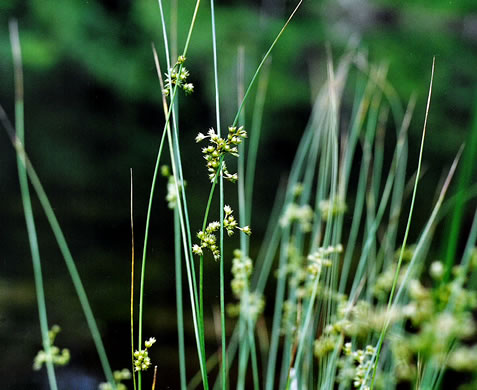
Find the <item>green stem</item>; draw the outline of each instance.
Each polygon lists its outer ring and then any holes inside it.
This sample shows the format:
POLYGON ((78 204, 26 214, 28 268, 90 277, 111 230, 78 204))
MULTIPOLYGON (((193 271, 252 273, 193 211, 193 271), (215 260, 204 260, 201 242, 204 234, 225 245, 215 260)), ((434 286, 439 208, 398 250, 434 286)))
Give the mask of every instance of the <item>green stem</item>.
MULTIPOLYGON (((221 348, 222 352, 221 367, 222 389, 226 390, 228 380, 227 375, 226 337, 225 322, 225 302, 224 259, 223 253, 224 247, 224 228, 223 224, 224 214, 224 186, 223 177, 221 174, 219 183, 220 223, 220 285, 220 306, 221 328, 221 348)), ((215 95, 216 121, 217 133, 220 138, 221 135, 220 112, 220 100, 218 74, 216 32, 215 15, 214 0, 211 0, 211 17, 212 37, 213 53, 214 73, 215 95)))
MULTIPOLYGON (((425 115, 418 162, 417 170, 408 219, 401 249, 395 274, 388 302, 387 309, 389 312, 393 301, 395 291, 400 273, 400 270, 406 246, 411 223, 417 189, 420 177, 420 172, 422 163, 423 149, 427 126, 427 122, 430 106, 435 64, 435 56, 432 63, 431 77, 428 96, 425 115)), ((380 352, 382 347, 382 343, 380 343, 377 350, 376 357, 373 367, 373 373, 371 385, 371 389, 373 388, 379 359, 380 352)), ((388 327, 388 322, 386 322, 381 333, 381 339, 383 339, 388 327)))
MULTIPOLYGON (((203 321, 200 320, 200 314, 195 311, 200 310, 196 282, 195 271, 191 259, 193 258, 191 250, 192 243, 190 231, 190 227, 182 170, 178 140, 175 108, 176 104, 174 96, 176 96, 177 84, 172 90, 172 84, 169 78, 171 100, 169 109, 167 109, 167 103, 164 98, 164 104, 166 115, 166 122, 173 174, 176 193, 179 194, 177 201, 177 209, 179 213, 180 224, 182 233, 190 296, 192 308, 193 320, 200 364, 204 385, 207 389, 207 373, 205 363, 206 357, 205 357, 203 321), (170 121, 170 117, 172 111, 172 115, 174 134, 174 143, 171 138, 170 121)), ((158 0, 159 4, 168 70, 171 68, 169 56, 169 48, 162 5, 162 1, 158 0)), ((195 22, 200 1, 197 1, 196 6, 190 27, 183 55, 186 56, 190 39, 195 22)), ((162 74, 154 48, 153 50, 158 72, 158 76, 161 83, 161 89, 165 89, 162 83, 162 74)), ((183 65, 180 64, 178 71, 180 73, 183 65)))
POLYGON ((133 176, 132 169, 130 169, 130 206, 131 228, 131 284, 130 307, 130 317, 131 339, 131 360, 132 368, 133 386, 134 390, 138 389, 137 388, 135 370, 134 359, 134 295, 135 263, 135 257, 134 234, 133 204, 133 176))
POLYGON ((182 288, 181 244, 180 241, 180 221, 178 212, 175 208, 174 213, 174 233, 175 255, 176 290, 177 310, 178 337, 179 353, 179 363, 180 373, 181 389, 184 390, 187 388, 186 375, 185 350, 184 333, 183 305, 182 288))
POLYGON ((301 5, 304 0, 300 0, 280 31, 276 37, 257 68, 255 73, 252 78, 246 91, 242 102, 240 106, 233 122, 232 126, 236 126, 240 116, 240 114, 244 106, 250 92, 261 70, 264 65, 269 57, 273 49, 279 40, 289 24, 301 5))
MULTIPOLYGON (((34 273, 35 286, 43 348, 47 356, 51 356, 51 350, 50 341, 48 333, 48 324, 41 263, 38 242, 28 183, 28 178, 21 155, 17 155, 17 164, 22 200, 25 216, 34 273)), ((10 31, 10 36, 14 66, 15 94, 15 121, 16 133, 20 141, 24 144, 24 123, 23 76, 21 50, 17 20, 12 20, 9 25, 10 31)), ((57 389, 56 377, 53 364, 51 360, 47 358, 46 363, 47 373, 50 389, 55 390, 57 389)))
POLYGON ((10 127, 4 111, 0 109, 0 120, 3 124, 18 155, 20 156, 22 165, 26 168, 31 183, 38 197, 54 235, 61 253, 64 259, 78 297, 99 356, 102 367, 108 382, 112 383, 113 389, 116 389, 115 383, 100 334, 82 282, 65 238, 53 209, 39 178, 24 149, 23 145, 14 132, 14 128, 10 127))

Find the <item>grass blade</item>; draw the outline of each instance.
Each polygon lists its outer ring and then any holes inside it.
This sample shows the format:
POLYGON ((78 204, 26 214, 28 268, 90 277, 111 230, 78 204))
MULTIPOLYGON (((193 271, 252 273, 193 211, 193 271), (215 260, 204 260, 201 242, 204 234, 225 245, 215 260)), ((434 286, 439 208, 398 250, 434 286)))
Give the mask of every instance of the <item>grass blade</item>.
MULTIPOLYGON (((32 259, 34 274, 36 294, 43 349, 48 356, 51 356, 51 352, 50 341, 48 333, 49 328, 48 324, 41 263, 39 248, 28 182, 27 174, 21 156, 17 154, 17 163, 21 194, 32 259)), ((17 20, 12 20, 9 25, 14 67, 15 91, 15 122, 16 134, 19 140, 24 144, 24 120, 23 75, 21 51, 17 20)), ((51 390, 57 390, 57 385, 55 372, 52 360, 46 360, 46 365, 49 385, 51 390)))

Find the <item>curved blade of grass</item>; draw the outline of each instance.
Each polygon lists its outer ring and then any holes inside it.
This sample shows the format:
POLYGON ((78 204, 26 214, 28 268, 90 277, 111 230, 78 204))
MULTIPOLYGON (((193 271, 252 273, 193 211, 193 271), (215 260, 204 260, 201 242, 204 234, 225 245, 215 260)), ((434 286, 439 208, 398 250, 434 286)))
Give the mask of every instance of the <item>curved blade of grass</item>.
POLYGON ((251 127, 249 134, 249 145, 247 158, 245 184, 245 204, 248 205, 245 214, 244 225, 251 225, 254 181, 260 135, 262 126, 262 121, 266 96, 268 88, 271 63, 271 56, 265 64, 258 82, 257 91, 253 113, 253 117, 251 127))
POLYGON ((130 212, 131 234, 131 283, 130 306, 130 317, 131 339, 131 357, 133 384, 134 390, 136 390, 136 378, 134 360, 134 320, 134 286, 135 264, 135 257, 134 234, 134 229, 133 206, 133 173, 131 167, 130 172, 130 212))
MULTIPOLYGON (((458 286, 462 287, 468 274, 471 265, 470 263, 473 251, 474 250, 477 236, 477 210, 474 214, 474 216, 469 235, 464 250, 462 258, 460 265, 464 270, 459 274, 458 279, 458 286)), ((452 289, 448 304, 446 310, 451 311, 454 309, 456 302, 457 288, 452 289)))
MULTIPOLYGON (((205 352, 203 348, 203 323, 200 319, 200 307, 198 301, 194 267, 190 260, 192 257, 189 252, 190 242, 190 229, 187 228, 188 224, 188 219, 187 210, 183 211, 181 199, 185 199, 185 188, 182 180, 177 177, 181 174, 177 172, 177 161, 180 163, 174 154, 175 146, 171 138, 170 121, 171 110, 168 105, 164 95, 163 98, 163 105, 167 128, 163 136, 167 133, 175 188, 177 194, 183 194, 177 197, 177 204, 175 210, 178 214, 179 228, 179 239, 181 232, 183 242, 187 275, 189 287, 194 329, 198 351, 198 355, 202 374, 206 379, 205 368, 203 363, 205 360, 205 352), (184 224, 184 213, 186 216, 186 221, 184 224), (180 181, 181 187, 178 186, 180 181)), ((162 74, 156 50, 153 44, 152 48, 157 71, 162 91, 164 87, 161 75, 162 74)), ((164 31, 162 32, 166 35, 162 9, 161 2, 159 2, 164 31)), ((167 37, 164 35, 165 42, 167 48, 167 37)), ((172 113, 174 124, 174 109, 172 113)), ((168 50, 166 50, 166 55, 168 59, 168 50)), ((176 263, 181 260, 176 258, 176 263)), ((174 93, 178 89, 174 88, 174 93)), ((180 297, 177 298, 179 303, 180 297)))
MULTIPOLYGON (((159 164, 162 153, 163 144, 167 132, 169 136, 170 143, 170 131, 168 132, 171 116, 174 110, 174 103, 178 88, 176 84, 170 94, 170 104, 168 109, 157 156, 152 180, 146 219, 145 233, 142 262, 139 313, 139 348, 141 348, 142 340, 143 297, 144 293, 144 282, 146 259, 148 235, 149 230, 153 196, 154 195, 155 185, 159 169, 159 164)), ((194 326, 199 352, 199 360, 203 374, 204 386, 207 382, 207 377, 205 369, 205 357, 202 351, 201 344, 202 335, 200 337, 201 332, 196 317, 197 295, 193 287, 195 284, 195 278, 192 280, 190 258, 190 249, 185 249, 186 261, 190 289, 190 293, 194 326)), ((182 56, 186 57, 201 0, 197 0, 192 18, 182 56)), ((185 232, 183 223, 181 223, 183 236, 184 247, 190 247, 185 234, 191 234, 185 232)), ((178 208, 181 221, 183 221, 182 209, 179 195, 178 200, 178 208)), ((172 166, 174 174, 174 178, 177 178, 174 158, 172 158, 172 166)), ((164 20, 162 10, 162 1, 158 0, 161 11, 161 16, 164 28, 164 20)), ((139 371, 138 382, 142 379, 139 371)), ((182 70, 182 63, 178 71, 182 70)), ((177 180, 174 181, 177 189, 177 180)), ((173 147, 169 149, 173 153, 173 147)), ((169 50, 167 44, 165 49, 169 50)), ((166 33, 163 38, 166 39, 166 33)), ((169 62, 169 55, 167 57, 169 62)), ((162 79, 161 75, 158 76, 162 79)))
MULTIPOLYGON (((407 270, 392 303, 391 309, 395 308, 404 292, 407 285, 407 282, 410 278, 416 265, 417 260, 423 257, 421 253, 428 244, 435 226, 438 220, 438 215, 440 211, 447 191, 458 164, 462 151, 462 147, 455 158, 440 192, 438 199, 430 217, 423 231, 420 236, 407 270)), ((376 352, 373 357, 374 362, 366 374, 365 382, 370 374, 372 376, 374 381, 376 373, 378 359, 387 330, 389 326, 389 321, 386 321, 383 328, 385 331, 380 333, 376 352), (374 372, 371 374, 370 371, 374 372)))
POLYGON ((13 127, 9 123, 3 108, 0 105, 0 119, 21 162, 26 170, 31 183, 38 197, 54 235, 61 253, 63 257, 77 294, 96 348, 100 359, 101 364, 107 380, 115 390, 116 388, 115 382, 113 376, 96 321, 75 263, 64 235, 62 231, 53 209, 39 178, 25 151, 23 144, 15 134, 13 127))
MULTIPOLYGON (((192 261, 193 257, 191 248, 192 244, 191 233, 184 181, 179 147, 178 128, 176 116, 176 101, 171 99, 173 129, 174 133, 174 138, 172 142, 171 137, 170 125, 167 126, 167 133, 170 150, 175 189, 179 196, 177 200, 177 208, 181 225, 181 229, 183 240, 184 250, 193 314, 194 327, 199 350, 199 358, 204 384, 208 388, 206 368, 205 363, 206 359, 204 339, 204 325, 202 309, 202 300, 197 290, 195 271, 192 261)), ((162 5, 162 1, 159 0, 159 4, 163 34, 167 65, 170 70, 171 67, 169 56, 169 48, 162 5)), ((155 60, 158 71, 158 76, 162 86, 162 78, 156 53, 155 60)), ((198 10, 199 2, 197 2, 192 22, 193 24, 198 10)), ((187 49, 190 39, 190 34, 192 30, 192 23, 191 26, 186 44, 187 49)), ((173 95, 171 79, 168 80, 171 87, 170 94, 173 95)), ((201 263, 199 272, 203 273, 203 263, 201 263)), ((167 112, 167 103, 164 98, 164 107, 167 112)), ((183 65, 181 64, 178 71, 180 73, 183 65)), ((177 91, 177 84, 173 90, 177 91)), ((186 49, 183 55, 185 57, 186 49)))
POLYGON ((274 387, 276 363, 276 358, 278 350, 278 345, 280 337, 279 335, 286 284, 286 276, 283 271, 288 255, 288 246, 290 230, 288 227, 282 230, 281 235, 281 245, 279 259, 276 292, 274 302, 274 311, 269 351, 266 374, 266 383, 265 390, 272 390, 274 387))
MULTIPOLYGON (((226 390, 228 381, 227 370, 226 338, 225 319, 225 295, 224 260, 223 252, 224 250, 224 188, 223 175, 220 175, 219 182, 219 201, 220 229, 219 233, 220 241, 220 272, 220 307, 221 329, 221 349, 222 353, 221 364, 221 371, 222 389, 226 390)), ((213 51, 214 76, 215 96, 216 122, 217 133, 220 138, 221 134, 220 105, 220 100, 218 76, 217 51, 215 13, 214 0, 210 0, 211 14, 212 41, 213 51)), ((199 258, 203 261, 203 255, 199 258)), ((202 299, 202 288, 200 292, 202 299)), ((202 287, 202 278, 200 284, 202 287)))
MULTIPOLYGON (((338 142, 337 138, 338 124, 338 97, 340 93, 335 82, 335 75, 331 57, 329 53, 327 62, 328 78, 328 102, 327 119, 324 124, 324 131, 323 135, 325 137, 323 144, 324 149, 322 155, 325 158, 324 163, 319 165, 328 173, 319 175, 319 180, 318 187, 321 187, 321 181, 329 181, 329 196, 327 197, 333 204, 337 196, 338 160, 338 142)), ((300 384, 302 379, 299 372, 304 355, 305 342, 310 335, 312 317, 315 300, 317 296, 317 291, 319 279, 318 276, 313 285, 313 290, 308 302, 305 306, 305 314, 301 324, 302 330, 299 335, 296 358, 293 366, 297 375, 297 380, 300 384)), ((326 231, 323 240, 323 247, 331 244, 336 245, 333 239, 333 231, 336 225, 331 217, 331 207, 328 216, 328 222, 326 225, 326 231)), ((327 310, 324 317, 325 324, 330 316, 331 306, 328 301, 327 310)), ((330 285, 332 280, 328 279, 326 285, 330 285)))
MULTIPOLYGON (((404 254, 406 248, 407 240, 410 229, 416 194, 419 181, 422 162, 424 143, 426 133, 428 116, 429 112, 431 99, 435 65, 435 58, 434 56, 432 64, 430 84, 427 102, 420 148, 417 172, 412 196, 410 209, 407 223, 402 245, 394 278, 388 302, 388 310, 389 310, 393 301, 402 262, 404 254)), ((377 350, 376 357, 373 367, 373 373, 371 385, 371 389, 373 388, 374 384, 377 367, 379 361, 379 357, 382 346, 382 343, 380 343, 377 350)), ((383 339, 387 329, 387 325, 385 325, 381 333, 380 339, 383 339)))
POLYGON ((445 251, 445 274, 443 280, 444 282, 448 280, 451 274, 451 271, 455 261, 460 230, 465 208, 465 197, 471 182, 472 174, 476 172, 475 162, 477 158, 477 102, 474 107, 474 117, 471 129, 471 134, 469 142, 463 157, 463 161, 461 166, 461 170, 458 179, 456 201, 454 210, 452 214, 449 230, 449 233, 444 236, 448 238, 444 242, 443 251, 445 251))
MULTIPOLYGON (((17 155, 17 165, 23 206, 33 265, 36 294, 43 348, 47 356, 51 356, 51 350, 45 298, 41 262, 38 242, 31 200, 28 184, 28 179, 26 171, 20 155, 17 155)), ((16 133, 20 141, 24 144, 24 115, 23 82, 23 75, 21 49, 18 28, 18 24, 16 20, 12 20, 9 24, 10 36, 14 66, 15 94, 15 125, 16 133)), ((49 385, 51 390, 57 390, 57 385, 55 372, 52 360, 46 359, 46 365, 49 385)))
POLYGON ((176 285, 177 316, 179 356, 179 368, 181 385, 181 389, 185 390, 187 388, 186 373, 185 348, 184 333, 183 307, 182 286, 181 246, 180 235, 180 220, 178 211, 174 209, 174 229, 175 261, 176 285))
POLYGON ((388 302, 388 309, 389 309, 394 297, 394 292, 396 287, 400 269, 406 247, 408 236, 410 229, 412 217, 418 185, 420 177, 420 172, 422 164, 422 160, 425 136, 426 136, 427 123, 430 106, 432 91, 432 87, 434 75, 435 62, 435 58, 433 58, 430 83, 427 103, 420 148, 419 155, 418 166, 416 174, 415 184, 414 185, 409 214, 405 232, 395 275, 391 291, 388 302))
MULTIPOLYGON (((236 126, 240 117, 241 111, 242 111, 247 100, 251 90, 254 85, 257 78, 261 70, 271 53, 273 49, 283 33, 302 3, 303 0, 300 0, 298 4, 278 34, 268 50, 264 56, 257 69, 248 86, 241 104, 237 112, 234 120, 231 126, 236 126)), ((213 196, 218 177, 218 176, 222 177, 221 172, 223 160, 223 155, 220 160, 219 165, 217 169, 217 173, 211 187, 203 221, 203 231, 207 223, 210 206, 213 196)), ((199 291, 201 288, 199 282, 199 291)), ((223 251, 221 249, 221 256, 223 251)), ((223 209, 221 208, 221 214, 223 209)), ((223 219, 221 216, 221 222, 223 219)), ((203 261, 201 258, 201 262, 203 261)))
POLYGON ((240 114, 248 98, 248 96, 260 72, 270 55, 273 49, 279 40, 294 16, 302 4, 303 0, 300 0, 295 8, 292 12, 284 25, 278 34, 268 50, 257 68, 255 73, 250 82, 246 91, 242 102, 237 112, 234 120, 232 126, 236 126, 240 116, 240 114))

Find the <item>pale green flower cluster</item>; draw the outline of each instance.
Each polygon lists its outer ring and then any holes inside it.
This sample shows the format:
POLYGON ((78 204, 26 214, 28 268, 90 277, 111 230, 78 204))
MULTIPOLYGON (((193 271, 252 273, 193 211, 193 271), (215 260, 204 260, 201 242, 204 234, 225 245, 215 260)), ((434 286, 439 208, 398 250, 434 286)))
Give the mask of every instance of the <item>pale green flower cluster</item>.
POLYGON ((464 346, 460 343, 466 340, 470 340, 476 333, 477 328, 471 312, 477 308, 477 293, 464 287, 465 278, 463 274, 464 270, 461 266, 454 267, 453 278, 446 282, 443 281, 444 267, 440 261, 435 261, 430 265, 429 273, 435 285, 427 287, 417 279, 411 280, 408 285, 409 302, 401 307, 401 316, 404 320, 408 320, 412 323, 413 331, 404 333, 398 336, 394 335, 390 345, 396 360, 395 375, 399 380, 414 381, 418 370, 416 366, 417 356, 424 360, 431 359, 442 367, 449 367, 457 371, 477 371, 477 350, 475 346, 464 346))
POLYGON ((340 336, 336 334, 324 334, 314 341, 314 354, 316 358, 320 359, 333 351, 339 344, 340 336))
POLYGON ((152 336, 149 340, 145 341, 145 348, 141 350, 136 350, 134 353, 134 370, 137 371, 146 371, 152 364, 150 357, 148 355, 148 350, 156 341, 157 340, 153 337, 152 336))
POLYGON ((293 236, 289 244, 287 249, 288 255, 288 260, 286 264, 285 264, 275 272, 275 277, 288 277, 288 281, 290 288, 294 288, 299 286, 306 280, 307 276, 306 271, 303 266, 304 258, 299 252, 295 245, 293 236))
MULTIPOLYGON (((401 254, 401 249, 398 249, 394 254, 394 262, 392 262, 390 266, 383 270, 376 280, 373 287, 373 292, 375 296, 379 299, 387 299, 391 290, 396 272, 397 268, 397 262, 401 254)), ((404 249, 402 256, 402 263, 399 274, 397 283, 397 287, 401 286, 408 268, 408 263, 411 261, 415 251, 415 247, 411 245, 404 249)))
POLYGON ((208 224, 205 231, 200 231, 197 233, 197 237, 200 241, 200 245, 194 244, 192 248, 193 253, 200 256, 203 256, 203 249, 205 248, 209 249, 212 253, 216 261, 220 259, 220 252, 219 248, 217 244, 217 238, 214 233, 220 228, 220 224, 217 220, 208 224))
POLYGON ((233 211, 230 206, 226 205, 224 207, 224 214, 225 212, 224 221, 224 228, 226 229, 228 236, 232 236, 234 234, 234 230, 237 229, 248 235, 252 234, 251 233, 251 230, 249 226, 244 226, 243 228, 239 227, 233 215, 232 216, 233 211))
MULTIPOLYGON (((122 383, 123 380, 127 380, 131 379, 131 373, 128 369, 124 368, 125 369, 115 371, 114 370, 113 375, 116 387, 117 390, 127 390, 127 386, 122 383)), ((98 388, 100 390, 113 390, 113 386, 109 383, 105 382, 106 383, 101 383, 98 388)))
POLYGON ((314 215, 312 208, 308 204, 301 205, 301 206, 295 203, 290 203, 281 218, 280 221, 281 226, 287 226, 292 223, 296 222, 300 224, 304 232, 310 232, 312 227, 312 223, 314 215))
MULTIPOLYGON (((211 251, 216 261, 220 259, 220 251, 217 243, 217 239, 215 232, 220 228, 220 224, 217 220, 208 224, 205 231, 200 231, 196 234, 200 241, 200 245, 196 244, 193 245, 192 250, 194 254, 201 256, 203 255, 203 249, 207 248, 211 251)), ((223 224, 229 236, 233 235, 235 229, 239 230, 248 235, 252 234, 249 226, 239 227, 233 215, 232 216, 233 211, 230 206, 226 205, 224 207, 225 216, 223 224)))
MULTIPOLYGON (((168 209, 173 209, 177 206, 178 192, 176 189, 176 184, 175 179, 173 175, 171 175, 169 167, 165 165, 161 167, 161 172, 162 176, 168 178, 166 200, 168 204, 168 209)), ((180 193, 182 186, 178 183, 179 194, 180 193)), ((184 188, 186 184, 184 181, 184 188)))
POLYGON ((50 346, 50 354, 47 354, 44 350, 40 350, 37 354, 34 359, 33 368, 35 370, 40 370, 44 363, 51 361, 55 365, 60 366, 64 366, 68 364, 70 360, 70 353, 69 349, 65 348, 61 350, 56 346, 54 344, 56 337, 61 330, 61 328, 57 325, 53 325, 51 329, 48 333, 50 346))
POLYGON ((288 248, 288 263, 278 271, 277 276, 283 277, 288 276, 288 283, 291 289, 295 289, 296 293, 294 297, 284 302, 281 326, 281 330, 282 334, 286 334, 295 335, 298 325, 298 316, 303 300, 311 297, 313 290, 316 292, 316 296, 320 299, 341 302, 344 296, 323 285, 315 286, 317 277, 319 277, 323 267, 330 268, 333 263, 332 258, 343 251, 341 243, 335 246, 321 247, 306 257, 307 261, 305 264, 305 257, 301 256, 292 239, 288 248))
POLYGON ((337 246, 329 246, 325 248, 319 247, 315 252, 311 253, 308 257, 308 261, 307 272, 313 277, 319 276, 323 267, 331 267, 332 263, 330 256, 333 254, 341 253, 343 250, 342 244, 338 244, 337 246))
MULTIPOLYGON (((319 360, 337 349, 339 357, 339 367, 338 382, 352 384, 360 390, 370 385, 365 380, 374 352, 369 345, 363 350, 351 351, 351 344, 345 340, 353 340, 353 345, 368 342, 369 338, 379 334, 385 326, 389 329, 385 340, 393 357, 393 370, 390 374, 395 378, 397 383, 405 381, 414 382, 418 379, 419 372, 418 361, 422 364, 433 364, 443 369, 447 367, 457 371, 466 371, 477 373, 477 346, 469 343, 477 334, 477 326, 472 314, 477 307, 477 292, 465 286, 470 271, 475 267, 471 260, 468 267, 456 266, 453 270, 453 275, 447 282, 443 278, 445 273, 443 264, 435 260, 429 267, 430 279, 426 279, 426 284, 415 278, 407 281, 407 300, 400 304, 392 305, 389 309, 385 303, 390 289, 386 282, 392 285, 396 264, 392 264, 376 279, 376 283, 370 289, 378 300, 374 302, 367 300, 352 302, 344 295, 338 301, 337 310, 314 344, 314 353, 319 360), (399 323, 405 326, 396 328, 399 323)), ((414 247, 404 251, 403 261, 408 263, 414 255, 414 247)), ((404 263, 398 278, 398 285, 402 284, 409 265, 404 263)), ((384 375, 378 367, 377 378, 384 375)), ((294 312, 292 306, 286 311, 294 312)))
POLYGON ((319 209, 323 220, 327 221, 328 219, 345 213, 347 209, 346 203, 340 197, 336 197, 332 199, 321 200, 319 204, 319 209))
POLYGON ((343 351, 344 357, 340 359, 339 363, 340 371, 340 378, 342 382, 346 381, 349 378, 352 382, 354 387, 363 390, 369 390, 370 388, 371 377, 366 375, 370 370, 374 355, 376 351, 374 347, 370 345, 367 345, 364 350, 358 349, 354 351, 352 349, 352 343, 348 342, 343 347, 343 351))
POLYGON ((265 301, 262 295, 254 292, 247 292, 242 295, 239 303, 235 304, 230 303, 226 306, 227 314, 231 317, 238 317, 242 313, 243 316, 250 319, 254 321, 257 319, 260 314, 262 314, 265 307, 265 301))
POLYGON ((165 77, 163 93, 167 97, 170 93, 170 89, 176 85, 184 91, 186 95, 190 94, 194 91, 194 87, 192 83, 186 83, 187 79, 190 74, 188 70, 184 66, 180 66, 185 62, 186 58, 184 56, 180 56, 177 61, 169 72, 165 74, 165 77))
POLYGON ((249 278, 252 273, 253 269, 253 265, 252 261, 248 256, 244 256, 242 252, 238 249, 234 250, 234 255, 232 263, 232 270, 231 270, 233 277, 231 284, 232 292, 236 298, 240 298, 247 287, 248 289, 249 278))
POLYGON ((216 178, 219 168, 224 178, 229 181, 235 183, 238 179, 237 173, 230 174, 223 159, 228 154, 238 158, 238 145, 241 144, 243 139, 247 137, 247 134, 242 125, 238 128, 234 126, 230 126, 228 129, 228 135, 226 139, 221 137, 211 128, 206 135, 199 132, 195 139, 197 143, 209 138, 210 142, 208 146, 203 148, 202 151, 204 158, 207 162, 207 167, 209 174, 209 179, 213 182, 216 178))
POLYGON ((449 367, 457 371, 464 371, 475 372, 477 365, 477 346, 474 345, 470 347, 466 346, 462 346, 457 348, 451 352, 448 359, 448 363, 449 367))
POLYGON ((294 335, 297 330, 297 305, 295 301, 290 300, 286 300, 283 304, 283 310, 281 326, 280 330, 283 335, 289 334, 294 335))
POLYGON ((233 277, 231 284, 232 291, 234 295, 239 301, 237 304, 231 304, 227 305, 227 313, 232 317, 236 317, 241 314, 253 320, 255 320, 263 311, 265 303, 262 295, 249 291, 249 279, 253 270, 253 264, 251 259, 247 256, 243 255, 242 251, 236 249, 234 252, 234 256, 231 270, 233 277))
POLYGON ((348 325, 345 331, 346 335, 350 336, 358 336, 365 337, 373 332, 380 332, 386 324, 392 325, 403 318, 402 308, 390 308, 389 310, 384 306, 377 306, 363 300, 359 300, 355 305, 348 309, 348 312, 341 317, 341 321, 346 321, 348 325))

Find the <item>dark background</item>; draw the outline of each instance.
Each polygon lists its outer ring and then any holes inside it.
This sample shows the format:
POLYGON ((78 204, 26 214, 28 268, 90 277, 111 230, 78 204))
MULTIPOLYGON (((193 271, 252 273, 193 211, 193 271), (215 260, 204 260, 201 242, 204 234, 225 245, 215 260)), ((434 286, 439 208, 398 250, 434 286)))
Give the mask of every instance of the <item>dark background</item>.
MULTIPOLYGON (((26 149, 48 193, 76 261, 105 342, 114 369, 130 366, 129 327, 130 249, 129 200, 129 167, 134 171, 136 241, 138 258, 141 250, 149 187, 163 123, 161 96, 151 50, 151 41, 162 54, 159 12, 156 0, 77 1, 34 0, 28 1, 2 0, 0 4, 0 103, 13 120, 13 73, 8 31, 8 19, 18 19, 24 60, 26 149)), ((326 46, 329 42, 336 61, 353 35, 374 63, 389 63, 389 76, 404 104, 413 92, 419 98, 410 133, 410 167, 416 166, 432 60, 436 56, 436 71, 424 158, 426 172, 418 196, 416 227, 427 219, 437 183, 444 169, 450 165, 462 142, 469 142, 476 101, 477 56, 477 6, 473 0, 450 1, 430 0, 332 1, 306 0, 274 51, 258 162, 253 219, 252 254, 256 253, 270 209, 270 196, 286 174, 311 108, 311 97, 325 77, 326 46)), ((30 255, 18 185, 15 154, 6 135, 0 135, 0 368, 2 389, 43 388, 46 372, 35 373, 31 369, 33 358, 41 345, 30 255)), ((60 388, 95 389, 103 374, 66 268, 39 204, 33 196, 43 265, 49 323, 63 326, 55 344, 72 350, 71 365, 57 370, 60 388)), ((166 181, 159 178, 152 218, 145 298, 145 336, 154 335, 158 340, 151 353, 159 368, 160 388, 178 388, 172 243, 172 216, 164 201, 166 181)), ((223 126, 231 123, 237 106, 236 72, 237 46, 245 46, 247 81, 295 3, 277 0, 256 1, 217 1, 216 10, 223 126)), ((196 93, 181 101, 181 122, 184 169, 194 229, 199 229, 209 187, 199 148, 194 141, 195 134, 214 125, 212 57, 209 2, 202 2, 187 61, 196 93)), ((206 265, 207 303, 218 306, 218 267, 212 261, 206 265)), ((179 51, 183 46, 195 1, 179 2, 179 51)), ((197 367, 192 331, 187 344, 190 349, 189 378, 197 367)), ((227 186, 227 200, 236 205, 234 187, 227 186)), ((468 223, 471 212, 463 220, 468 223)))

